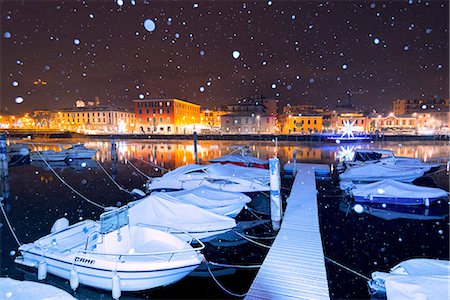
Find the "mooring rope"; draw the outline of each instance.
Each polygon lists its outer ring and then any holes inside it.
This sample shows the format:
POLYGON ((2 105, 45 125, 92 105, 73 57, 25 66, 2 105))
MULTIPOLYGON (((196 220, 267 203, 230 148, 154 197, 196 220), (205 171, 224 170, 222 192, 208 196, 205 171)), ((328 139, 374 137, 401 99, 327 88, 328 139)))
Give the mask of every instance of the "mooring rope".
POLYGON ((133 195, 133 193, 124 188, 116 182, 104 168, 98 160, 96 160, 97 163, 103 171, 112 182, 117 186, 120 191, 123 191, 131 195, 133 195))
POLYGON ((247 206, 247 210, 248 210, 253 213, 256 213, 262 215, 271 215, 271 214, 258 211, 247 206))
POLYGON ((248 294, 247 293, 241 294, 234 293, 225 288, 216 278, 212 272, 209 266, 209 262, 207 261, 205 261, 205 263, 207 267, 209 273, 214 281, 223 291, 232 296, 237 297, 243 298, 244 297, 248 294))
POLYGON ((235 234, 250 242, 251 242, 257 245, 265 248, 270 249, 271 246, 260 243, 251 239, 240 233, 236 231, 233 231, 235 234))
POLYGON ((337 262, 325 256, 324 257, 324 258, 333 263, 339 266, 356 275, 359 276, 367 281, 371 280, 370 279, 370 278, 356 271, 351 269, 348 267, 344 266, 344 265, 337 262))
POLYGON ((208 263, 215 266, 229 268, 234 268, 251 269, 256 269, 261 267, 263 265, 239 265, 225 264, 214 262, 208 260, 207 263, 208 263))
POLYGON ((170 170, 156 164, 149 162, 146 161, 142 159, 138 158, 136 158, 136 159, 141 161, 152 166, 160 169, 166 172, 169 172, 170 170))
POLYGON ((41 158, 44 162, 49 168, 56 177, 65 185, 76 194, 89 203, 103 209, 104 210, 107 208, 89 199, 77 191, 64 180, 50 165, 45 159, 40 152, 41 151, 36 151, 41 158))
POLYGON ((135 170, 147 179, 149 179, 147 180, 151 179, 151 177, 147 175, 136 167, 131 161, 125 158, 126 162, 130 164, 135 170))
POLYGON ((0 197, 0 207, 3 215, 12 234, 19 247, 22 245, 18 239, 15 233, 9 220, 5 210, 4 209, 2 201, 3 199, 4 198, 0 197))

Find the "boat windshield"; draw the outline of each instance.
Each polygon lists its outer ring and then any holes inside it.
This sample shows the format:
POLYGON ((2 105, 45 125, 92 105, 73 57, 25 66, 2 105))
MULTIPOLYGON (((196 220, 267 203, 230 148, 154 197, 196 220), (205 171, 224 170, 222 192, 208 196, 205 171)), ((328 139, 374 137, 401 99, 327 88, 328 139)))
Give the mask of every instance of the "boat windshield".
POLYGON ((103 213, 100 217, 100 233, 102 234, 106 234, 123 227, 128 225, 129 223, 128 212, 128 207, 125 206, 109 212, 107 212, 103 213))

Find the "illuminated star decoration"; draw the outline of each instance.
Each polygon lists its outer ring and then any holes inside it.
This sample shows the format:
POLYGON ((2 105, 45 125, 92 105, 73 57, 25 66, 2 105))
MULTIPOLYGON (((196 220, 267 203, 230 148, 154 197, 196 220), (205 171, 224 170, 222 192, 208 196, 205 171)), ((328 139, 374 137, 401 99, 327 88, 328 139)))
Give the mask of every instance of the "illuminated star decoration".
POLYGON ((354 149, 356 147, 352 146, 347 146, 349 147, 340 146, 341 150, 338 151, 337 158, 341 161, 349 161, 353 160, 354 154, 355 156, 354 149))
POLYGON ((350 120, 346 120, 348 121, 344 121, 343 132, 341 136, 341 138, 345 137, 347 135, 348 138, 354 137, 353 130, 354 132, 354 127, 356 120, 350 123, 350 120))

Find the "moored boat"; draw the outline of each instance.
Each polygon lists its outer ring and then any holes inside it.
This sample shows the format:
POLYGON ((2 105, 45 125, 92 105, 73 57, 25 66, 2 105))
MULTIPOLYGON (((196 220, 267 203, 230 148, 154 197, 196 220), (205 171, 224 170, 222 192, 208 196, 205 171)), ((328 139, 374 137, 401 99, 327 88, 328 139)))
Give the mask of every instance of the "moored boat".
POLYGON ((405 182, 411 182, 420 177, 424 175, 424 171, 421 169, 413 169, 394 166, 381 165, 377 164, 369 164, 365 165, 357 166, 349 168, 339 175, 340 180, 347 180, 355 182, 371 182, 389 179, 405 182))
POLYGON ((32 151, 30 154, 30 159, 33 161, 45 161, 50 162, 59 161, 63 161, 68 158, 66 153, 58 152, 53 151, 55 150, 46 150, 44 151, 32 151))
POLYGON ((384 180, 368 184, 358 184, 350 191, 356 202, 367 202, 372 203, 376 202, 381 203, 390 203, 400 205, 419 205, 423 204, 427 206, 432 202, 448 196, 448 192, 438 188, 418 186, 392 180, 384 180))
MULTIPOLYGON (((185 203, 194 205, 220 215, 231 217, 237 216, 247 203, 249 203, 252 199, 244 194, 235 192, 229 192, 220 190, 206 186, 201 186, 191 189, 172 192, 168 192, 165 194, 173 197, 182 203, 185 203)), ((153 195, 158 195, 158 193, 153 193, 153 195)))
POLYGON ((371 276, 373 278, 368 282, 370 291, 372 295, 386 296, 389 299, 448 299, 449 295, 450 277, 450 261, 446 260, 429 259, 421 258, 416 258, 404 261, 391 268, 390 273, 380 272, 373 272, 371 276))
POLYGON ((121 291, 139 291, 167 285, 176 282, 194 270, 202 262, 203 257, 199 252, 204 246, 200 241, 196 240, 199 246, 194 249, 190 243, 184 241, 169 233, 141 223, 131 224, 128 215, 128 206, 102 214, 99 222, 86 220, 64 228, 41 238, 32 243, 22 245, 18 248, 22 256, 17 258, 15 262, 24 265, 38 268, 38 278, 43 279, 47 272, 70 281, 73 290, 80 284, 106 290, 112 290, 114 298, 119 298, 121 291))
POLYGON ((226 191, 250 193, 270 190, 269 181, 269 171, 257 168, 244 167, 228 164, 224 165, 220 164, 201 165, 193 164, 189 164, 178 168, 165 174, 161 177, 151 178, 146 184, 147 192, 158 191, 174 191, 186 189, 190 189, 204 185, 210 187, 226 191))
POLYGON ((269 168, 269 163, 267 159, 262 159, 252 156, 248 144, 247 146, 239 147, 231 153, 209 160, 210 162, 215 163, 228 164, 232 164, 245 167, 249 167, 267 169, 269 168))
POLYGON ((66 153, 68 158, 71 159, 89 159, 99 151, 100 150, 96 150, 88 148, 83 144, 75 144, 68 148, 63 148, 61 145, 61 151, 62 153, 66 153))

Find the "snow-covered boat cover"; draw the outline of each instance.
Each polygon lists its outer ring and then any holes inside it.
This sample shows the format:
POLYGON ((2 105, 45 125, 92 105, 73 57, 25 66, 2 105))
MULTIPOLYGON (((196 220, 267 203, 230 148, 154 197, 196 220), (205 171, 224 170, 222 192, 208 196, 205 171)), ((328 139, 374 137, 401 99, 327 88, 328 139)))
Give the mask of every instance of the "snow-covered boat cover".
POLYGON ((256 179, 264 183, 269 182, 269 171, 264 169, 258 168, 243 167, 231 164, 224 164, 215 163, 217 164, 202 165, 194 164, 190 164, 183 166, 177 168, 163 175, 161 179, 177 178, 182 175, 193 174, 205 174, 206 177, 219 178, 233 177, 237 177, 251 180, 256 179))
POLYGON ((0 278, 0 299, 9 299, 22 300, 37 299, 37 296, 39 299, 58 300, 69 300, 76 299, 69 294, 65 291, 48 284, 41 283, 30 281, 22 281, 16 280, 9 278, 0 278))
POLYGON ((402 181, 412 181, 417 178, 423 176, 424 171, 420 169, 407 169, 403 167, 399 167, 383 165, 375 164, 366 164, 368 165, 357 166, 349 168, 343 173, 338 176, 342 180, 365 181, 377 181, 386 179, 390 179, 402 181))
MULTIPOLYGON (((192 189, 166 193, 166 194, 175 198, 184 203, 190 204, 207 209, 220 206, 225 206, 239 204, 245 204, 250 202, 251 198, 242 193, 234 192, 229 192, 205 186, 199 186, 199 187, 192 189)), ((153 193, 153 195, 158 195, 162 193, 153 193)))
POLYGON ((379 280, 384 281, 387 299, 450 299, 450 260, 423 259, 419 259, 411 259, 400 263, 391 269, 391 273, 376 272, 372 273, 373 280, 379 280))
POLYGON ((352 194, 356 197, 369 197, 370 195, 378 197, 389 198, 394 198, 429 199, 435 199, 445 197, 449 194, 444 190, 437 188, 418 186, 411 184, 400 182, 393 180, 384 180, 368 184, 358 184, 353 187, 352 194))
POLYGON ((216 214, 191 204, 182 203, 175 198, 163 193, 155 193, 135 202, 129 204, 130 207, 128 212, 130 225, 135 225, 141 223, 154 225, 171 227, 193 233, 206 231, 211 232, 230 229, 236 226, 235 220, 229 217, 216 214))

